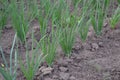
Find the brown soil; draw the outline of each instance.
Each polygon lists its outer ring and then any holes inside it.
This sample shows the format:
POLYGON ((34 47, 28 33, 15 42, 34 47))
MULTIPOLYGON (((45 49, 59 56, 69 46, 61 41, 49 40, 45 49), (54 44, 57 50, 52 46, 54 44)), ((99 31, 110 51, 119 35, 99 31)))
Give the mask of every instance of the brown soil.
MULTIPOLYGON (((89 31, 89 35, 87 41, 84 43, 82 43, 78 36, 76 39, 76 42, 73 48, 72 54, 69 58, 64 56, 62 51, 59 47, 57 53, 60 54, 55 61, 55 62, 52 67, 53 69, 51 72, 51 73, 43 75, 43 73, 40 73, 38 70, 39 75, 36 75, 36 76, 35 80, 120 80, 120 25, 119 23, 116 27, 116 29, 110 29, 109 25, 108 24, 104 26, 102 33, 100 36, 96 36, 93 30, 92 29, 89 31)), ((13 39, 15 33, 14 32, 12 28, 8 26, 8 27, 5 28, 2 33, 1 44, 5 53, 7 59, 8 58, 9 60, 9 54, 13 39)), ((21 54, 19 55, 25 56, 25 50, 22 46, 22 48, 20 48, 21 54)), ((20 72, 18 78, 18 80, 24 80, 20 72)), ((0 59, 0 63, 2 63, 1 57, 0 59)), ((32 26, 36 26, 36 24, 34 21, 35 25, 32 26)), ((46 67, 45 64, 44 66, 46 67)))
MULTIPOLYGON (((35 80, 120 80, 120 23, 117 25, 115 29, 111 29, 108 23, 105 23, 102 33, 100 36, 96 36, 92 28, 91 28, 89 32, 88 37, 85 43, 82 43, 79 37, 77 35, 76 40, 75 45, 74 45, 71 56, 69 58, 63 55, 61 48, 58 48, 57 53, 56 59, 52 67, 52 69, 49 73, 45 74, 39 70, 36 75, 35 78, 35 80)), ((6 59, 9 61, 9 55, 12 44, 13 38, 15 33, 11 26, 8 24, 2 32, 2 36, 1 39, 0 44, 2 47, 5 54, 6 59)), ((35 36, 38 41, 40 38, 39 32, 38 27, 37 29, 38 23, 37 25, 36 21, 32 23, 33 28, 38 31, 35 31, 35 36)), ((25 50, 24 45, 20 45, 22 46, 19 46, 19 56, 20 54, 23 58, 24 61, 25 55, 25 50)), ((25 79, 19 69, 18 72, 18 76, 17 80, 25 80, 25 79)), ((29 35, 28 33, 27 39, 29 44, 28 48, 31 50, 31 40, 29 35)), ((45 65, 47 64, 44 64, 40 66, 40 70, 42 66, 43 69, 45 69, 49 67, 45 65)), ((1 56, 0 57, 0 63, 3 63, 1 56)), ((4 80, 3 79, 0 74, 0 80, 4 80)))
POLYGON ((72 56, 71 54, 70 58, 62 56, 62 57, 56 59, 56 63, 53 65, 53 69, 54 69, 52 73, 48 75, 43 77, 44 79, 42 80, 120 80, 120 28, 120 24, 115 28, 117 29, 110 29, 110 27, 108 26, 104 27, 103 31, 101 36, 98 37, 90 32, 90 35, 85 43, 81 43, 81 42, 78 37, 75 45, 73 49, 72 56))

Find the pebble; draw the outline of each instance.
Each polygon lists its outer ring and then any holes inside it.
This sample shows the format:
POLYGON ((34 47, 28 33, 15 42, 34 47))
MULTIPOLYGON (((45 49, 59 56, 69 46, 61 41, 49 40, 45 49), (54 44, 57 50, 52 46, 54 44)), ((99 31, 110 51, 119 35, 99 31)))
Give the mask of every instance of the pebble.
POLYGON ((47 68, 43 66, 44 67, 42 67, 38 70, 41 71, 43 75, 47 75, 52 73, 53 69, 54 68, 48 67, 47 68))
POLYGON ((39 72, 40 71, 46 68, 47 67, 43 66, 39 68, 39 72))
POLYGON ((53 75, 53 79, 58 79, 58 76, 57 75, 53 75))
POLYGON ((87 50, 91 50, 91 48, 90 44, 86 44, 85 47, 87 50))
POLYGON ((50 67, 47 68, 45 68, 41 70, 43 72, 48 71, 52 71, 54 69, 50 67))
POLYGON ((65 60, 69 63, 70 63, 74 60, 69 58, 68 58, 65 60))
POLYGON ((70 74, 68 73, 60 72, 60 77, 64 80, 68 80, 70 76, 70 74))
POLYGON ((98 45, 97 43, 92 43, 92 48, 96 50, 100 47, 98 45))
POLYGON ((54 79, 48 78, 43 79, 46 80, 52 80, 54 79))
POLYGON ((40 27, 38 26, 34 26, 33 28, 34 32, 35 34, 35 32, 40 30, 40 27))
POLYGON ((103 42, 99 42, 98 45, 101 47, 103 47, 103 42))
POLYGON ((62 59, 57 60, 58 64, 63 66, 67 66, 68 64, 69 63, 65 60, 61 58, 62 59))
POLYGON ((71 75, 70 80, 76 80, 76 79, 73 75, 72 77, 71 75))
POLYGON ((102 25, 105 27, 109 24, 106 22, 102 25))
POLYGON ((115 43, 115 46, 118 47, 120 46, 119 44, 115 43))
POLYGON ((63 72, 67 72, 68 70, 68 68, 64 67, 59 67, 60 71, 63 72))
POLYGON ((51 74, 51 71, 47 71, 43 72, 43 75, 47 75, 51 74))
POLYGON ((74 63, 74 66, 78 66, 78 63, 74 63))
POLYGON ((77 44, 73 46, 73 49, 76 50, 80 50, 81 46, 76 43, 77 44))
POLYGON ((8 24, 5 26, 5 28, 10 29, 12 28, 12 25, 8 24))

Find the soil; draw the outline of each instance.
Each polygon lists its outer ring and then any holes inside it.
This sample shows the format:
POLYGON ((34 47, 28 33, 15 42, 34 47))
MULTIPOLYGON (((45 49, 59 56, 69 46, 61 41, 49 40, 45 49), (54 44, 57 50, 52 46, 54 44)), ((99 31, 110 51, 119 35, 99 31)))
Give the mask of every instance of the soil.
MULTIPOLYGON (((120 23, 117 24, 115 29, 111 29, 109 24, 106 21, 101 35, 97 36, 95 34, 92 28, 90 28, 87 40, 83 43, 77 35, 76 37, 76 41, 71 53, 71 56, 69 57, 64 56, 64 55, 60 47, 58 48, 56 53, 57 55, 53 65, 50 67, 48 67, 45 63, 41 65, 38 71, 35 76, 35 79, 33 80, 120 80, 120 23)), ((8 24, 2 32, 2 35, 1 39, 0 44, 2 47, 7 61, 9 61, 9 55, 12 44, 13 39, 15 34, 14 31, 10 25, 8 24)), ((38 26, 38 23, 35 21, 33 21, 31 26, 35 31, 35 36, 38 41, 40 38, 38 26), (36 31, 37 29, 38 31, 36 31)), ((23 57, 23 61, 25 57, 25 49, 24 45, 20 45, 22 46, 19 46, 19 55, 23 57)), ((17 80, 25 80, 19 68, 18 71, 17 76, 18 74, 17 80)), ((28 47, 30 51, 31 49, 31 41, 29 33, 27 36, 28 43, 29 45, 28 47)), ((3 63, 2 58, 0 55, 0 64, 3 63)), ((0 74, 0 80, 3 80, 2 76, 0 74)))
MULTIPOLYGON (((120 25, 119 23, 116 28, 117 29, 110 29, 109 25, 106 25, 103 30, 102 35, 98 36, 95 35, 92 30, 90 30, 88 38, 86 42, 84 43, 81 42, 78 36, 74 47, 73 48, 72 54, 69 58, 64 56, 60 56, 62 57, 56 59, 56 63, 53 66, 53 71, 48 75, 42 77, 44 78, 40 80, 120 80, 120 25)), ((59 53, 62 53, 61 49, 60 51, 59 49, 59 53)))
MULTIPOLYGON (((39 70, 36 75, 35 80, 120 80, 120 24, 117 25, 115 29, 112 29, 110 28, 108 23, 105 23, 102 33, 100 36, 96 36, 92 28, 90 28, 87 40, 83 43, 77 35, 76 40, 76 41, 74 46, 70 57, 68 57, 64 56, 62 51, 61 48, 58 48, 57 53, 57 58, 54 63, 52 67, 51 69, 50 67, 50 71, 46 72, 45 74, 39 70)), ((4 30, 3 29, 1 40, 1 44, 4 52, 7 59, 9 59, 9 54, 13 39, 15 33, 14 32, 12 28, 8 25, 7 26, 4 30)), ((25 56, 25 51, 24 47, 20 47, 20 55, 25 56)), ((18 80, 24 80, 24 78, 19 70, 18 75, 18 80)), ((49 67, 45 66, 47 65, 42 65, 40 68, 49 70, 49 67)), ((37 23, 35 22, 34 21, 35 25, 32 26, 36 27, 37 25, 37 23)), ((0 63, 2 63, 2 59, 0 57, 0 63)), ((40 35, 36 36, 37 37, 40 35)), ((2 80, 2 78, 0 79, 1 80, 2 80)))

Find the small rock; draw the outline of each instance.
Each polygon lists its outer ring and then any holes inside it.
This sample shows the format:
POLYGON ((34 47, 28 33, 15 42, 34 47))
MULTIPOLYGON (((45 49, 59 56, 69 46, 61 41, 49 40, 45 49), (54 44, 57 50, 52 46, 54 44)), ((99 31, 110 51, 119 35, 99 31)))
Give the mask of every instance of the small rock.
POLYGON ((63 66, 67 66, 68 64, 69 63, 65 60, 61 58, 62 59, 57 60, 58 64, 63 66))
POLYGON ((60 76, 63 80, 68 80, 70 76, 70 75, 71 74, 62 72, 61 71, 60 76))
POLYGON ((70 80, 76 80, 76 79, 73 75, 72 77, 71 75, 70 80))
POLYGON ((70 63, 70 62, 74 61, 72 59, 68 58, 65 60, 70 63))
POLYGON ((85 44, 84 46, 87 50, 91 50, 91 48, 90 44, 85 44))
POLYGON ((79 46, 76 42, 76 45, 73 46, 73 50, 80 50, 80 44, 79 46))
POLYGON ((74 66, 78 66, 78 63, 74 63, 74 66))
POLYGON ((91 51, 95 51, 94 47, 93 49, 92 47, 91 51))
POLYGON ((64 67, 61 67, 59 68, 61 72, 64 72, 68 71, 68 68, 64 67))
POLYGON ((33 27, 34 33, 35 33, 40 30, 40 27, 39 26, 35 26, 33 27))
POLYGON ((105 27, 109 24, 106 22, 102 25, 105 27))
POLYGON ((10 29, 12 28, 12 25, 8 24, 5 26, 5 28, 10 29))
POLYGON ((50 67, 40 70, 43 72, 48 71, 52 71, 54 69, 50 67))
POLYGON ((40 71, 46 68, 47 67, 43 66, 39 68, 39 72, 40 71))
POLYGON ((39 76, 40 75, 40 71, 37 71, 35 75, 35 76, 39 76))
POLYGON ((103 42, 100 42, 98 43, 99 47, 103 47, 103 42))
POLYGON ((98 45, 97 43, 92 43, 92 48, 96 50, 100 47, 98 45))
POLYGON ((88 33, 88 37, 90 37, 94 34, 93 31, 94 31, 92 26, 90 26, 88 33))
POLYGON ((53 79, 57 79, 58 77, 59 76, 53 75, 53 79))
POLYGON ((53 69, 54 68, 48 67, 49 68, 42 67, 38 70, 41 71, 43 75, 47 75, 52 73, 53 69))
POLYGON ((52 80, 54 79, 48 78, 43 79, 46 80, 52 80))
POLYGON ((51 71, 47 71, 43 72, 43 75, 47 75, 51 74, 51 71))
POLYGON ((120 46, 120 45, 116 43, 115 46, 118 47, 120 46))

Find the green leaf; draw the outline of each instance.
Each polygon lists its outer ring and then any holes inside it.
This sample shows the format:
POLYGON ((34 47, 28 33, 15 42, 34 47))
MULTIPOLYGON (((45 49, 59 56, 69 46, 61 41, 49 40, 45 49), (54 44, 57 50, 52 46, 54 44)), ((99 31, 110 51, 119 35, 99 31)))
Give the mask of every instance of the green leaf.
POLYGON ((7 71, 0 67, 0 72, 4 78, 6 80, 12 80, 12 77, 7 71))
POLYGON ((120 4, 120 0, 117 0, 119 4, 120 4))
POLYGON ((90 20, 87 21, 83 19, 79 24, 80 24, 78 27, 78 31, 80 35, 82 41, 84 42, 86 40, 88 33, 90 24, 90 20))

